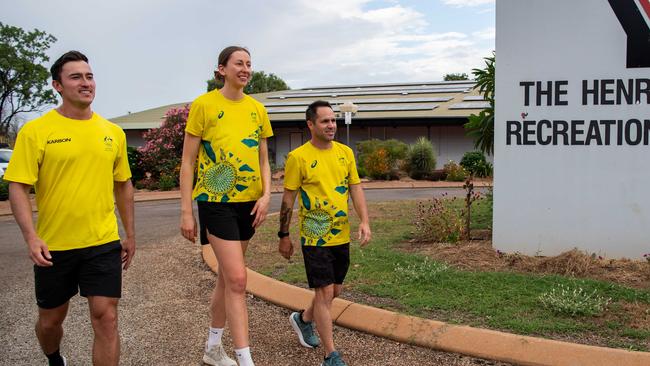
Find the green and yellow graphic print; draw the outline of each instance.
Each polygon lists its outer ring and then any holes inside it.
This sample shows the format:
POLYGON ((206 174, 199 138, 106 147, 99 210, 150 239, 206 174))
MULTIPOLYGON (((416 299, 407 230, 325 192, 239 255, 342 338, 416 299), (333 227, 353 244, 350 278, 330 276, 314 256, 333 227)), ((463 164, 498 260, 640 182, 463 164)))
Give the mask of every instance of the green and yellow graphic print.
MULTIPOLYGON (((300 230, 301 236, 301 245, 314 246, 323 246, 333 242, 338 235, 344 231, 349 232, 349 225, 347 212, 347 206, 343 210, 326 198, 322 198, 316 197, 310 198, 306 191, 300 188, 300 196, 302 212, 302 217, 300 230)), ((344 197, 346 203, 348 190, 347 178, 334 189, 339 200, 344 197)))
MULTIPOLYGON (((251 184, 260 180, 260 177, 252 167, 244 162, 232 152, 227 152, 220 148, 218 157, 209 141, 202 140, 201 145, 205 152, 207 159, 199 163, 199 173, 196 183, 197 187, 203 188, 203 191, 208 193, 202 193, 196 197, 196 201, 228 202, 235 199, 249 188, 251 184)), ((258 150, 259 146, 258 141, 255 137, 260 135, 258 130, 249 137, 241 142, 248 147, 258 150)))

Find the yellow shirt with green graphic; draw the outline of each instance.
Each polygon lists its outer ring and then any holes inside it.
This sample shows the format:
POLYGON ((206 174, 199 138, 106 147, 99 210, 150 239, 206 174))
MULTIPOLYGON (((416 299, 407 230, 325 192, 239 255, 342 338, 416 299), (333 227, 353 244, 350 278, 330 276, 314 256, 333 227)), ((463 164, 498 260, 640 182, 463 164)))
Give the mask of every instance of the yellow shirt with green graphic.
POLYGON ((83 248, 104 244, 119 239, 117 222, 115 214, 113 189, 115 181, 123 182, 131 177, 128 160, 125 134, 121 128, 95 113, 90 120, 69 119, 52 110, 41 117, 27 123, 21 128, 4 180, 35 186, 38 211, 37 234, 47 244, 50 251, 59 251, 83 248))
POLYGON ((284 188, 291 190, 299 190, 300 211, 299 215, 300 225, 301 244, 305 246, 332 246, 350 243, 350 230, 348 218, 348 206, 349 186, 360 182, 353 153, 351 149, 345 145, 335 142, 331 148, 325 150, 319 149, 308 142, 289 153, 285 165, 284 188))
POLYGON ((201 147, 199 152, 197 181, 193 191, 193 199, 198 201, 221 202, 245 202, 257 200, 263 194, 259 160, 259 144, 261 138, 267 138, 273 135, 267 112, 263 105, 248 95, 238 101, 233 101, 226 98, 216 89, 197 98, 191 105, 185 132, 201 138, 201 147))

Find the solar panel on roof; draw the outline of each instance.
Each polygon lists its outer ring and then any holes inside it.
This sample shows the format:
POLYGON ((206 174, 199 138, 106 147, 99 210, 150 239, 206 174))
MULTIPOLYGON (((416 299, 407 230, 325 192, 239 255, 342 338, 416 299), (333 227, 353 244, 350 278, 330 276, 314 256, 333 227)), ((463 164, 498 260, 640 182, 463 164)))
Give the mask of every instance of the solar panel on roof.
POLYGON ((490 106, 489 102, 473 101, 475 102, 464 102, 452 104, 449 108, 450 109, 482 109, 489 108, 490 106))
MULTIPOLYGON (((405 111, 428 110, 432 110, 438 107, 438 104, 426 103, 418 103, 416 104, 393 104, 371 105, 359 105, 359 112, 369 112, 392 111, 405 111)), ((269 114, 284 113, 303 113, 306 109, 302 107, 271 107, 266 109, 269 114)), ((338 105, 333 105, 333 110, 338 113, 340 110, 338 105)))
POLYGON ((485 100, 483 96, 477 95, 479 96, 476 95, 472 96, 465 96, 463 99, 463 101, 483 101, 485 100))
POLYGON ((384 86, 359 88, 325 88, 316 90, 310 89, 302 89, 286 91, 282 94, 287 95, 299 94, 320 93, 339 93, 379 91, 392 91, 409 92, 413 90, 443 89, 445 89, 471 88, 473 84, 464 85, 454 84, 452 85, 432 85, 410 86, 399 87, 393 86, 384 86))
MULTIPOLYGON (((271 96, 267 97, 270 99, 275 99, 315 97, 339 97, 344 96, 367 95, 383 95, 400 94, 404 95, 402 89, 397 91, 367 91, 351 92, 329 93, 315 92, 311 93, 291 94, 286 94, 271 96)), ((433 89, 408 90, 407 94, 453 93, 464 92, 470 90, 467 88, 437 88, 433 89)))
MULTIPOLYGON (((351 99, 350 101, 356 104, 372 104, 395 103, 412 103, 435 102, 446 102, 454 98, 452 97, 447 96, 443 97, 433 97, 399 98, 379 98, 351 99)), ((276 107, 299 106, 307 106, 315 100, 286 100, 288 101, 274 102, 264 102, 265 107, 276 107)), ((340 104, 348 100, 328 100, 329 103, 333 105, 340 104)))

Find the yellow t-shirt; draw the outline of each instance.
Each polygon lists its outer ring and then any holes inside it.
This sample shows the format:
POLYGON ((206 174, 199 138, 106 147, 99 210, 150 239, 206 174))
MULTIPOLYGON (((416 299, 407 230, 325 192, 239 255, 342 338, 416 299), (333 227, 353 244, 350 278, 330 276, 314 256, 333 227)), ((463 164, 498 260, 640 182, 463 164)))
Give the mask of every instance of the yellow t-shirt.
POLYGON ((233 101, 226 98, 216 89, 197 98, 191 105, 185 132, 201 138, 201 147, 199 152, 197 181, 193 191, 193 198, 198 201, 221 202, 245 202, 257 200, 263 194, 259 160, 259 144, 261 138, 267 138, 273 135, 267 112, 263 105, 248 95, 238 101, 233 101))
POLYGON ((34 186, 36 193, 36 202, 38 209, 37 234, 47 244, 50 251, 61 251, 101 245, 119 239, 113 193, 114 181, 127 181, 131 176, 127 154, 125 134, 121 128, 95 113, 90 120, 75 120, 64 117, 54 109, 42 116, 27 123, 21 128, 4 179, 34 186))
POLYGON ((350 242, 350 231, 348 217, 348 206, 349 186, 360 182, 353 153, 351 149, 345 145, 335 142, 331 148, 326 150, 319 149, 308 142, 289 153, 285 165, 284 188, 291 190, 300 190, 300 211, 299 215, 300 223, 301 244, 305 246, 334 246, 350 242))

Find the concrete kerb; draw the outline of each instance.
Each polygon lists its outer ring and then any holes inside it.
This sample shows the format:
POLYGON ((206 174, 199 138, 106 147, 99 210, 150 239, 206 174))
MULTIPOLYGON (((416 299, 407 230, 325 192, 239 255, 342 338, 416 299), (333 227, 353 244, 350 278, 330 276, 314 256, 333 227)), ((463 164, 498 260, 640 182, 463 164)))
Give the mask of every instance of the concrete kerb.
MULTIPOLYGON (((450 352, 458 353, 481 358, 496 360, 529 366, 579 366, 610 366, 614 365, 641 366, 650 365, 650 353, 591 346, 518 335, 466 326, 452 325, 442 322, 405 315, 356 303, 341 299, 335 299, 332 308, 332 317, 337 325, 405 343, 450 352)), ((280 306, 294 310, 306 309, 314 296, 312 291, 281 282, 248 269, 247 291, 255 296, 280 306)), ((205 244, 202 248, 203 260, 217 274, 218 264, 212 248, 205 244)))

